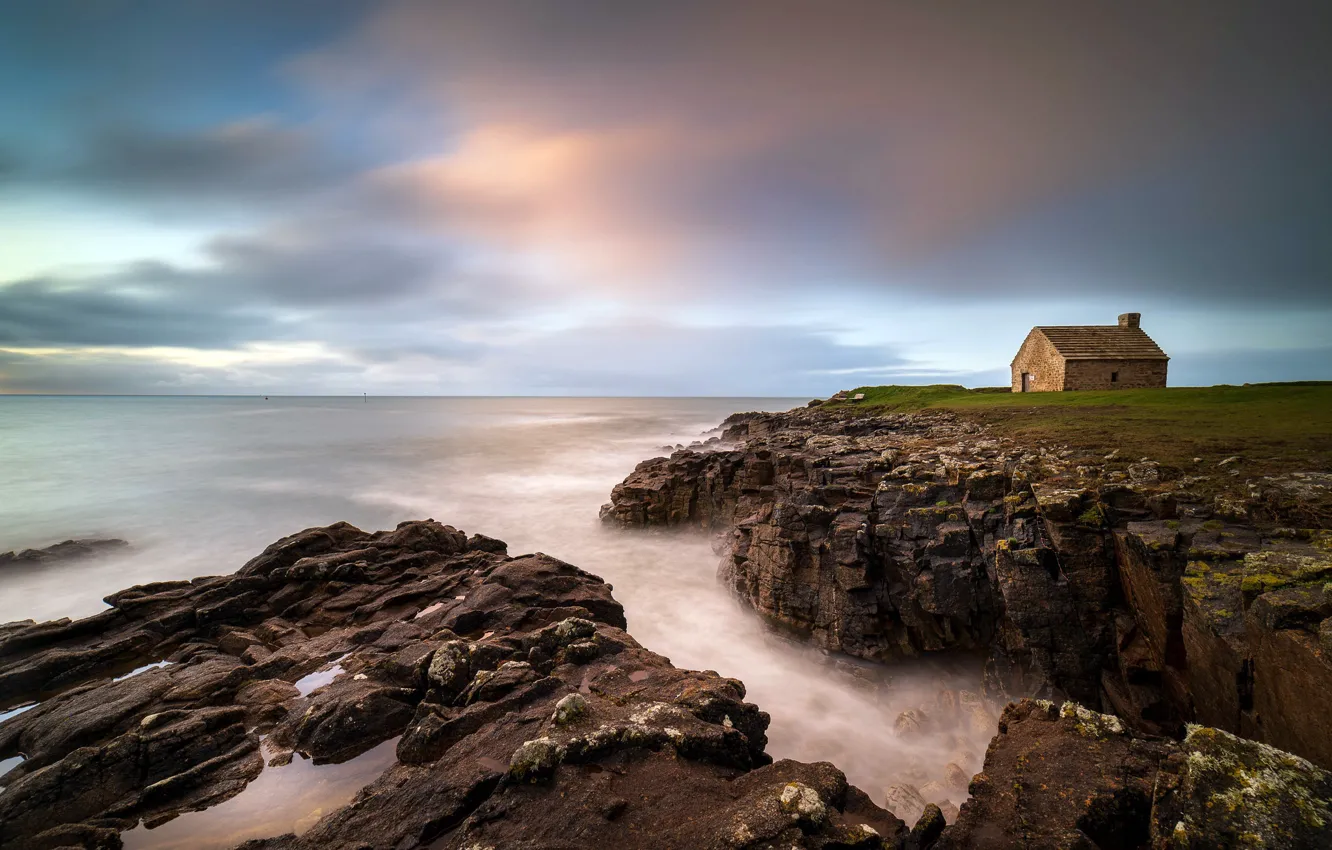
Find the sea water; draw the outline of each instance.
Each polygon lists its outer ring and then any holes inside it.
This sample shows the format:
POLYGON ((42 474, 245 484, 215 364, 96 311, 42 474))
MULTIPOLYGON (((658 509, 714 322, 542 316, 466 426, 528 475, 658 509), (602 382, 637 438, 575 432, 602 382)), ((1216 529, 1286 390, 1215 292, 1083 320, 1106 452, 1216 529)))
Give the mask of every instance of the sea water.
POLYGON ((892 727, 899 712, 933 701, 941 689, 978 689, 978 669, 965 660, 907 662, 886 668, 826 656, 773 634, 723 592, 714 579, 718 558, 704 537, 602 528, 597 513, 612 489, 642 459, 660 455, 663 445, 688 444, 734 411, 789 409, 800 399, 113 397, 0 397, 0 551, 44 546, 74 537, 122 537, 132 544, 128 551, 88 561, 0 568, 0 621, 86 616, 103 608, 102 596, 134 584, 232 572, 274 540, 300 529, 345 520, 367 530, 390 528, 402 520, 427 517, 508 541, 511 555, 542 550, 611 581, 635 639, 682 667, 715 671, 746 683, 749 698, 772 716, 769 751, 774 757, 833 761, 881 804, 885 784, 936 779, 950 760, 976 771, 993 728, 901 737, 892 727))

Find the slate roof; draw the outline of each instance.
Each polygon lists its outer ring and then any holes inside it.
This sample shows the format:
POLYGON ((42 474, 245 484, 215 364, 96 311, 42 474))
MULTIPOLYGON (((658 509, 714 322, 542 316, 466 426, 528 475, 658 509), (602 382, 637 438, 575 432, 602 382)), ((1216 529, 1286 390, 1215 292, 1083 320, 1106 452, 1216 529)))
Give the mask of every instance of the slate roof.
POLYGON ((1061 356, 1067 359, 1167 360, 1169 356, 1140 328, 1110 325, 1106 326, 1054 326, 1038 327, 1034 329, 1045 336, 1061 356))

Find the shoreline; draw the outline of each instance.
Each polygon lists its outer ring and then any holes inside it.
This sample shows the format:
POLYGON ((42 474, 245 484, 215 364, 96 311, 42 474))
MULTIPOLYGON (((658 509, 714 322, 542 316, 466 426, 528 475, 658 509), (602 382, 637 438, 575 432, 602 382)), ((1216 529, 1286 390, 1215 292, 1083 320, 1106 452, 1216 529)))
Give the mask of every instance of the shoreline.
MULTIPOLYGON (((263 838, 247 848, 378 845, 391 832, 404 847, 553 836, 557 824, 628 846, 725 846, 757 847, 776 839, 804 847, 963 847, 995 834, 1119 841, 1123 828, 1153 841, 1207 841, 1240 828, 1211 805, 1248 769, 1279 770, 1286 785, 1241 813, 1265 834, 1316 847, 1329 837, 1291 801, 1332 799, 1327 771, 1266 745, 1159 714, 1174 696, 1164 674, 1145 684, 1141 672, 1178 664, 1155 648, 1181 638, 1152 635, 1145 579, 1167 597, 1174 554, 1206 552, 1211 575, 1179 573, 1181 605, 1237 585, 1256 644, 1305 630, 1298 605, 1323 539, 1201 515, 1223 507, 1181 499, 1178 473, 1137 460, 1154 478, 1139 481, 1052 445, 1032 453, 944 411, 906 414, 809 410, 728 416, 721 435, 640 463, 603 512, 613 524, 699 527, 725 541, 722 576, 741 600, 830 652, 869 646, 860 664, 951 651, 990 651, 988 679, 1005 700, 1035 694, 1054 700, 1016 699, 1004 711, 981 773, 954 778, 971 797, 947 817, 912 786, 862 793, 832 766, 766 761, 763 707, 745 703, 741 681, 676 669, 624 633, 623 613, 601 579, 543 555, 510 558, 501 542, 427 521, 369 535, 343 523, 284 538, 233 575, 161 582, 111 595, 112 609, 84 620, 0 627, 0 685, 42 696, 42 703, 0 721, 0 805, 17 846, 151 847, 152 828, 192 809, 236 799, 309 756, 314 771, 334 771, 388 745, 395 758, 359 795, 300 823, 301 834, 263 838), (948 566, 991 584, 990 621, 942 613, 976 631, 934 631, 939 648, 909 642, 886 654, 856 634, 854 609, 832 607, 835 625, 820 638, 773 585, 864 595, 885 570, 924 557, 932 578, 894 601, 935 594, 948 566), (1138 638, 1102 656, 1095 641, 1080 645, 1100 665, 1132 670, 1128 702, 1115 705, 1105 680, 1092 708, 1064 699, 1070 669, 1041 659, 1014 587, 1048 571, 1043 549, 1055 553, 1054 570, 1033 600, 1048 601, 1064 587, 1072 623, 1133 619, 1138 638), (57 788, 78 788, 87 758, 110 765, 124 748, 153 751, 154 741, 186 741, 184 753, 162 754, 161 779, 121 788, 114 803, 75 801, 76 818, 39 839, 54 808, 23 809, 57 788), (423 794, 467 798, 466 811, 441 821, 394 808, 423 794), (597 808, 605 782, 653 790, 655 803, 641 807, 626 793, 597 808), (1029 763, 1031 752, 1047 749, 1083 767, 1077 774, 1029 763), (1074 580, 1122 590, 1099 598, 1067 589, 1074 580), (1033 782, 1052 792, 1018 805, 1012 789, 1033 782), (808 560, 765 561, 774 541, 808 560), (1109 559, 1099 574, 1085 544, 1093 539, 1109 559), (1237 765, 1228 773, 1189 771, 1202 762, 1237 765), (142 701, 109 718, 122 692, 142 701), (545 647, 559 626, 571 642, 545 647), (635 826, 672 824, 655 837, 635 826), (1250 570, 1255 553, 1271 573, 1250 570)), ((976 703, 958 693, 899 716, 897 734, 965 720, 976 703)), ((1269 722, 1263 731, 1310 753, 1298 716, 1288 716, 1284 733, 1269 722)), ((1226 620, 1215 606, 1199 609, 1191 626, 1226 620)))

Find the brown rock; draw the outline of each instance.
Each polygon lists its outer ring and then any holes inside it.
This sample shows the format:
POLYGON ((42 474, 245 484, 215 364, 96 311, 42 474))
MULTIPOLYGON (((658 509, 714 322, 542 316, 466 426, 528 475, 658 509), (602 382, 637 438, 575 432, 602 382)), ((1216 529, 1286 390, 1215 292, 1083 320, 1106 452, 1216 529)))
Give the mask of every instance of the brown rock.
POLYGON ((250 791, 247 785, 264 770, 341 770, 367 758, 390 759, 352 804, 282 814, 306 831, 249 841, 249 847, 343 850, 373 846, 553 846, 573 835, 601 847, 708 847, 725 837, 731 847, 880 847, 900 844, 908 830, 827 764, 773 763, 765 752, 768 716, 746 701, 739 681, 675 668, 625 633, 624 613, 602 580, 547 555, 508 557, 503 543, 426 521, 371 535, 345 524, 300 532, 273 545, 236 575, 132 588, 112 596, 113 610, 83 621, 15 625, 0 632, 0 678, 7 700, 42 699, 41 704, 0 724, 0 759, 21 753, 28 757, 6 775, 0 798, 0 845, 23 850, 63 846, 116 847, 116 832, 171 823, 194 837, 190 812, 250 791), (433 622, 415 615, 436 601, 446 602, 433 622), (172 663, 113 680, 127 671, 166 658, 172 663))

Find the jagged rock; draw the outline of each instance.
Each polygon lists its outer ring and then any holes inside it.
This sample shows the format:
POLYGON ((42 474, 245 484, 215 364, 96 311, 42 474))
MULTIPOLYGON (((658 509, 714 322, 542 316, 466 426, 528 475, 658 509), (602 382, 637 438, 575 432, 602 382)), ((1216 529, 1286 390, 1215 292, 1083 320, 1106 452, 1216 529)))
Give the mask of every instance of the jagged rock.
POLYGON ((1325 534, 1312 534, 1309 539, 1278 539, 1266 541, 1255 551, 1232 553, 1220 548, 1196 553, 1207 557, 1189 561, 1183 581, 1183 609, 1182 638, 1190 664, 1190 684, 1198 721, 1259 739, 1303 755, 1322 765, 1332 765, 1332 734, 1322 708, 1332 697, 1332 655, 1318 638, 1322 622, 1332 616, 1332 600, 1325 588, 1332 575, 1332 558, 1325 534))
MULTIPOLYGON (((1099 471, 1095 463, 1069 464, 1069 452, 989 438, 981 428, 945 412, 885 415, 821 408, 729 417, 723 425, 724 444, 646 461, 613 490, 603 521, 626 526, 686 525, 713 530, 723 553, 718 580, 765 619, 823 649, 879 661, 947 651, 987 651, 986 694, 1064 696, 1118 713, 1136 730, 1177 735, 1194 719, 1270 743, 1332 768, 1332 735, 1319 707, 1332 701, 1332 598, 1325 590, 1332 539, 1325 530, 1292 531, 1253 524, 1261 517, 1309 518, 1322 523, 1332 514, 1332 474, 1313 471, 1249 482, 1249 498, 1234 504, 1184 490, 1194 478, 1161 484, 1176 473, 1146 458, 1129 466, 1130 476, 1099 471)), ((899 733, 909 736, 924 717, 900 717, 899 733)), ((994 722, 983 712, 969 710, 976 725, 994 722)))
POLYGON ((890 786, 884 789, 884 807, 905 822, 914 823, 921 818, 929 803, 915 786, 908 784, 899 784, 890 786))
POLYGON ((933 846, 946 827, 946 821, 941 808, 933 803, 928 803, 913 827, 907 840, 907 848, 929 848, 933 846))
POLYGON ((904 440, 932 429, 958 437, 967 430, 947 413, 924 419, 902 416, 842 418, 817 410, 778 414, 742 414, 726 419, 723 447, 643 462, 612 494, 612 502, 603 509, 603 521, 623 526, 690 525, 726 533, 728 553, 719 571, 720 579, 769 620, 807 634, 821 647, 879 661, 957 645, 987 646, 993 636, 997 603, 985 577, 985 567, 964 500, 969 496, 1001 499, 1004 477, 988 465, 936 463, 941 482, 918 487, 906 472, 901 479, 884 479, 895 466, 913 469, 914 455, 898 455, 904 440))
POLYGON ((1158 845, 1194 848, 1230 846, 1300 850, 1332 846, 1332 775, 1294 755, 1211 728, 1192 727, 1177 753, 1173 753, 1161 767, 1154 802, 1152 831, 1158 845))
POLYGON ((1193 726, 1183 742, 1130 732, 1115 718, 1075 705, 1026 700, 1007 707, 982 771, 972 783, 973 797, 964 804, 956 821, 943 830, 934 848, 1103 847, 1201 848, 1222 847, 1323 848, 1332 837, 1332 775, 1291 754, 1213 729, 1193 726))
POLYGON ((371 535, 342 522, 279 540, 234 575, 139 586, 108 597, 112 609, 85 620, 0 627, 0 709, 40 699, 39 705, 0 723, 0 759, 27 756, 5 776, 0 796, 0 846, 29 850, 69 846, 119 848, 121 831, 156 827, 241 794, 260 773, 308 757, 315 766, 354 761, 375 751, 395 756, 349 805, 340 801, 319 812, 298 811, 302 832, 252 840, 246 848, 482 847, 564 846, 571 834, 592 847, 899 847, 907 827, 856 789, 831 764, 772 763, 765 751, 768 716, 744 700, 743 684, 711 673, 678 670, 627 635, 623 611, 602 580, 546 555, 508 557, 504 543, 425 520, 371 535))
POLYGON ((945 783, 950 790, 962 795, 966 794, 972 778, 965 770, 955 763, 950 762, 945 767, 945 783))
POLYGON ((948 800, 946 800, 938 804, 946 823, 952 823, 957 819, 960 813, 959 806, 948 800))

